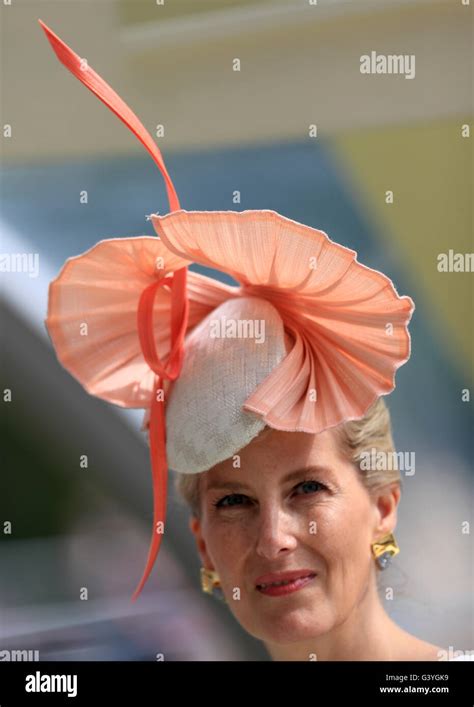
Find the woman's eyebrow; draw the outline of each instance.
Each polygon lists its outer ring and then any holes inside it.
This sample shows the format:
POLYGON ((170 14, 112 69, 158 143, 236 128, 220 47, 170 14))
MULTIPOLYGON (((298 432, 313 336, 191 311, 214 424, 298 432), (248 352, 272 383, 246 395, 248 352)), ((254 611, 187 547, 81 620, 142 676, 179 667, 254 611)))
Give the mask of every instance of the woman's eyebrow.
POLYGON ((312 472, 315 473, 331 474, 331 470, 328 466, 313 464, 308 466, 289 473, 288 475, 283 478, 282 482, 285 483, 295 480, 301 476, 312 472))
POLYGON ((240 482, 236 481, 217 481, 207 484, 206 491, 217 489, 240 490, 250 490, 250 488, 244 484, 240 482))
MULTIPOLYGON (((330 468, 322 465, 309 465, 309 466, 293 471, 288 474, 282 479, 281 483, 284 484, 297 479, 308 473, 330 473, 330 468)), ((228 480, 230 481, 219 481, 211 482, 206 486, 206 491, 220 489, 245 491, 243 490, 251 490, 251 488, 242 482, 228 480)))

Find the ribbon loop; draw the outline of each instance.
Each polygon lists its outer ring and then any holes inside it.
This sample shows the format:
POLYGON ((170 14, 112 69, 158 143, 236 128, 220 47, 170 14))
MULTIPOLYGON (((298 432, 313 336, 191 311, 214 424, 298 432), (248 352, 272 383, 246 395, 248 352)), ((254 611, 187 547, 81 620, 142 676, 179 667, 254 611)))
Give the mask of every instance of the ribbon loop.
POLYGON ((181 298, 182 291, 179 276, 183 269, 172 274, 162 277, 144 289, 140 298, 137 313, 138 333, 143 354, 147 364, 157 375, 151 403, 149 431, 153 492, 153 531, 146 566, 142 577, 132 597, 134 601, 139 595, 150 574, 159 551, 166 521, 167 493, 167 479, 168 469, 166 453, 166 426, 164 392, 159 396, 162 380, 175 380, 180 374, 183 358, 183 344, 188 320, 189 302, 187 297, 181 298), (156 293, 160 287, 169 287, 172 294, 172 300, 175 306, 171 308, 171 347, 165 365, 161 360, 156 350, 153 323, 153 307, 156 293))
POLYGON ((165 366, 157 354, 154 338, 153 321, 153 308, 155 296, 159 287, 169 286, 174 297, 175 290, 175 275, 161 278, 143 290, 138 306, 137 319, 138 333, 143 354, 148 365, 157 375, 164 379, 175 380, 179 375, 182 363, 182 349, 187 322, 188 300, 184 302, 183 314, 179 326, 175 326, 177 317, 172 310, 171 347, 165 366))

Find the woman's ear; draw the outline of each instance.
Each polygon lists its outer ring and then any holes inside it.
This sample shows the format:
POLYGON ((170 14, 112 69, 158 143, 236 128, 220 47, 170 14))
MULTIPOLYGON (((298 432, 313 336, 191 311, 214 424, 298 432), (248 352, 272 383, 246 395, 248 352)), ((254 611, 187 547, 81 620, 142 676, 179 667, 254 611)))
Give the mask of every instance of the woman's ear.
POLYGON ((372 496, 375 509, 375 522, 373 534, 373 540, 375 541, 388 534, 394 531, 397 521, 397 509, 401 493, 399 483, 394 483, 373 491, 372 496))
POLYGON ((209 570, 216 570, 208 553, 205 541, 203 537, 201 522, 196 516, 192 515, 189 521, 189 527, 195 538, 197 548, 203 567, 209 570))

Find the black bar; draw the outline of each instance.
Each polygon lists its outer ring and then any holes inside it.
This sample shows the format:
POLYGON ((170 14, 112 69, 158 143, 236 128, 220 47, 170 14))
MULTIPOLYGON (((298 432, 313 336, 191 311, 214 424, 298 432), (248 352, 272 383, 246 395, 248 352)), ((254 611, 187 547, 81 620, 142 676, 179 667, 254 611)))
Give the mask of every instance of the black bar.
POLYGON ((23 707, 28 705, 43 704, 52 707, 63 704, 72 705, 110 704, 112 700, 119 700, 121 704, 133 698, 133 705, 152 704, 161 705, 187 697, 200 702, 240 698, 246 702, 256 695, 262 696, 266 703, 274 696, 282 701, 303 702, 310 700, 310 705, 319 705, 340 697, 348 698, 353 705, 358 698, 375 698, 378 704, 390 703, 410 697, 412 702, 445 704, 460 707, 473 704, 472 662, 453 662, 271 662, 183 662, 162 660, 154 662, 0 662, 0 707, 23 707), (40 691, 31 692, 26 690, 26 685, 40 691))

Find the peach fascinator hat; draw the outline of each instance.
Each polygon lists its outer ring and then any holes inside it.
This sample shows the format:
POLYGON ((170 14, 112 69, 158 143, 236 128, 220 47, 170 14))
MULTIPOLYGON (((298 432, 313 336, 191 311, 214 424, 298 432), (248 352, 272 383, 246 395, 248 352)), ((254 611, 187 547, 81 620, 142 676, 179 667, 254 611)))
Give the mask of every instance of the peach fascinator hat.
POLYGON ((270 210, 222 211, 187 211, 182 209, 159 149, 137 117, 103 79, 39 19, 58 60, 115 113, 137 137, 155 161, 165 181, 170 211, 167 215, 149 214, 157 236, 103 239, 85 253, 67 259, 56 279, 50 283, 46 326, 59 361, 89 393, 121 407, 145 409, 143 430, 148 431, 153 483, 153 531, 146 567, 132 599, 140 594, 158 555, 165 524, 168 468, 184 473, 199 473, 232 456, 250 442, 266 426, 279 430, 317 433, 350 420, 360 419, 377 398, 394 390, 396 370, 409 359, 412 347, 408 327, 415 306, 411 298, 398 295, 390 278, 357 262, 357 253, 331 240, 324 232, 299 223, 270 210), (230 286, 187 269, 194 262, 229 274, 240 286, 230 286))

